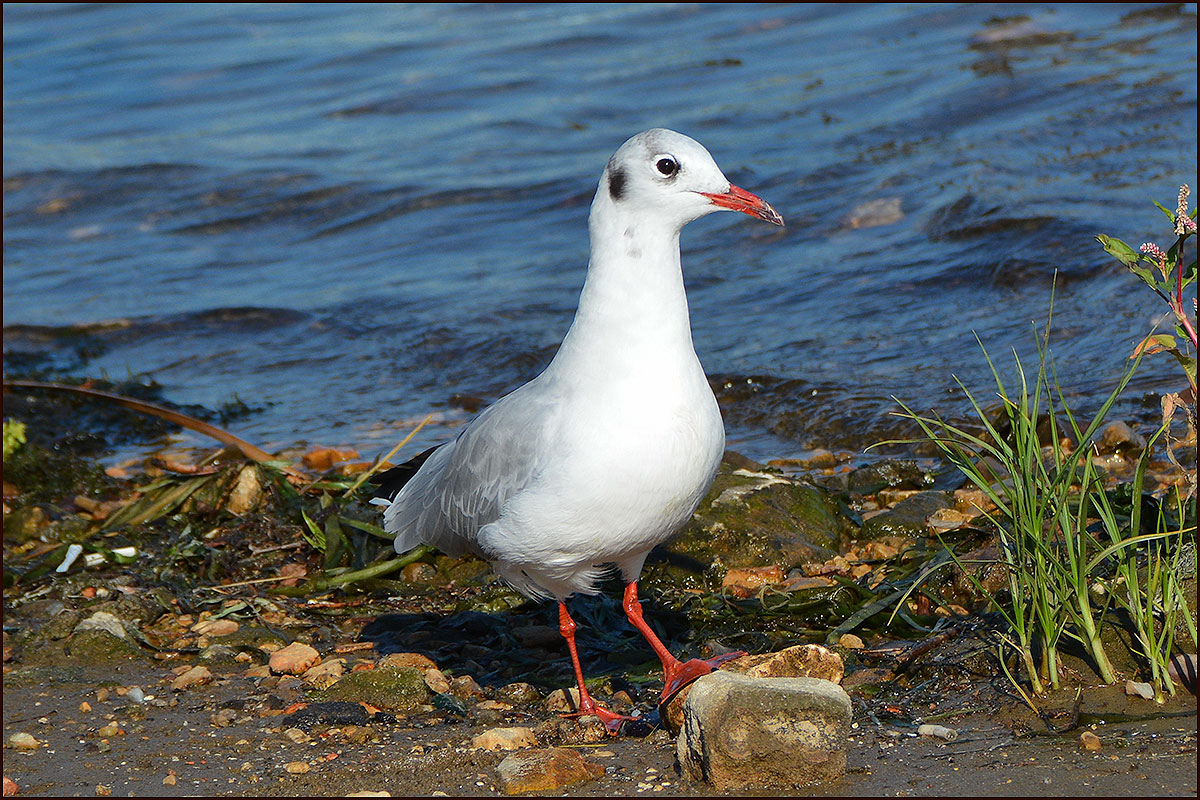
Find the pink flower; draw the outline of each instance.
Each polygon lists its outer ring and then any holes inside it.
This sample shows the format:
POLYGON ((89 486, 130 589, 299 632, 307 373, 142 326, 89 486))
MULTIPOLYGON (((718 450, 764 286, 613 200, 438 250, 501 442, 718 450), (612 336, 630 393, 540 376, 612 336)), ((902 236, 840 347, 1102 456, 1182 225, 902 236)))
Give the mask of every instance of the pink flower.
POLYGON ((1185 184, 1180 187, 1176 212, 1175 227, 1175 234, 1178 236, 1196 232, 1196 222, 1189 217, 1187 200, 1190 193, 1190 187, 1185 184))
POLYGON ((1166 253, 1154 243, 1147 242, 1142 244, 1139 251, 1155 260, 1157 268, 1165 277, 1167 274, 1166 253))

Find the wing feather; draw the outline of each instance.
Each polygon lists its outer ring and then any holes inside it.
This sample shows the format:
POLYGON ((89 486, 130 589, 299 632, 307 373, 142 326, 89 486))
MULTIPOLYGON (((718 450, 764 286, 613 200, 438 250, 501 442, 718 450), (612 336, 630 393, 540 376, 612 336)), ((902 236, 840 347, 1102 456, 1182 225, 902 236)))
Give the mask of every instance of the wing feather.
POLYGON ((395 549, 402 553, 421 543, 429 544, 452 556, 468 551, 487 557, 478 547, 478 530, 499 517, 507 500, 535 481, 548 447, 553 443, 556 420, 555 409, 561 407, 554 393, 544 386, 536 390, 537 379, 501 399, 476 417, 454 441, 436 449, 392 500, 384 515, 385 530, 396 534, 395 549))

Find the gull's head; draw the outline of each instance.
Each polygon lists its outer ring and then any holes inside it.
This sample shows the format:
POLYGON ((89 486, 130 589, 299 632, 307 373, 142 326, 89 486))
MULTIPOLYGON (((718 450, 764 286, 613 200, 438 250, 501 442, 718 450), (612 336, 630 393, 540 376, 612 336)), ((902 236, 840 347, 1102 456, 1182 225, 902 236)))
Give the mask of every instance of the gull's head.
POLYGON ((643 217, 654 216, 681 228, 689 222, 714 211, 726 210, 739 211, 782 226, 784 220, 770 205, 756 196, 730 183, 704 147, 688 136, 666 129, 652 129, 633 136, 620 147, 607 164, 600 188, 615 209, 643 217))

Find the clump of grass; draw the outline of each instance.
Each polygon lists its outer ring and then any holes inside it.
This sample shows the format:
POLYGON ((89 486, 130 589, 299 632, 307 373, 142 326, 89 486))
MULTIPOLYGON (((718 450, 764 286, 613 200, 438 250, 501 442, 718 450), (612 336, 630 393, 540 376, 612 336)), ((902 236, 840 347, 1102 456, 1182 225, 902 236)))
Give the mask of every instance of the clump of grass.
POLYGON ((1049 348, 1050 321, 1037 339, 1037 371, 1029 376, 1014 350, 1016 383, 1007 386, 981 341, 980 346, 991 370, 1002 406, 998 420, 986 414, 975 394, 956 379, 972 407, 981 429, 977 434, 938 417, 919 414, 902 403, 899 415, 915 421, 921 430, 927 440, 996 506, 994 511, 984 512, 997 532, 1002 563, 1007 571, 1007 599, 991 596, 977 580, 974 585, 1003 615, 1009 630, 1000 640, 1018 654, 1035 695, 1059 686, 1059 649, 1064 637, 1082 644, 1104 682, 1111 683, 1118 679, 1101 637, 1102 626, 1113 621, 1113 604, 1125 609, 1158 697, 1175 692, 1166 665, 1174 650, 1173 633, 1177 617, 1183 613, 1197 638, 1177 570, 1183 541, 1196 530, 1184 526, 1185 503, 1177 496, 1173 516, 1162 502, 1150 533, 1142 533, 1141 505, 1145 472, 1153 443, 1165 432, 1161 427, 1140 455, 1129 509, 1112 500, 1093 458, 1094 441, 1109 412, 1139 366, 1140 354, 1134 358, 1115 388, 1086 426, 1073 413, 1060 387, 1049 348), (1039 437, 1039 426, 1048 423, 1048 435, 1039 437))

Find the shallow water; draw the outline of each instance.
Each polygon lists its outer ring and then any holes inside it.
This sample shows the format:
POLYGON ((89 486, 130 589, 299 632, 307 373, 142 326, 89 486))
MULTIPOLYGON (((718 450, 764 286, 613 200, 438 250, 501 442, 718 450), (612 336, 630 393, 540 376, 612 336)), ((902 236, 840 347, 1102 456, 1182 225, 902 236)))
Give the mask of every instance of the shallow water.
MULTIPOLYGON (((1033 350, 1030 323, 1045 320, 1052 277, 1058 270, 1055 347, 1061 380, 1081 405, 1095 407, 1123 369, 1125 354, 1166 308, 1091 240, 1096 232, 1167 245, 1163 219, 1150 200, 1170 205, 1180 183, 1196 184, 1196 6, 1125 5, 750 6, 706 5, 464 6, 6 6, 4 10, 4 313, 6 354, 46 351, 69 374, 144 374, 162 384, 170 401, 217 408, 237 398, 261 409, 230 426, 267 449, 306 442, 359 446, 368 457, 391 446, 417 419, 438 412, 416 444, 428 444, 543 368, 570 322, 587 262, 587 207, 606 158, 627 136, 654 125, 678 129, 704 142, 734 182, 762 195, 789 220, 785 231, 730 214, 690 225, 682 242, 696 347, 721 396, 731 446, 757 458, 797 455, 816 446, 860 448, 896 432, 891 396, 954 413, 966 407, 952 374, 986 395, 989 378, 971 331, 1001 357, 1015 345, 1028 360, 1033 350)), ((1164 356, 1147 361, 1120 413, 1151 420, 1158 392, 1181 382, 1174 363, 1164 356)))

